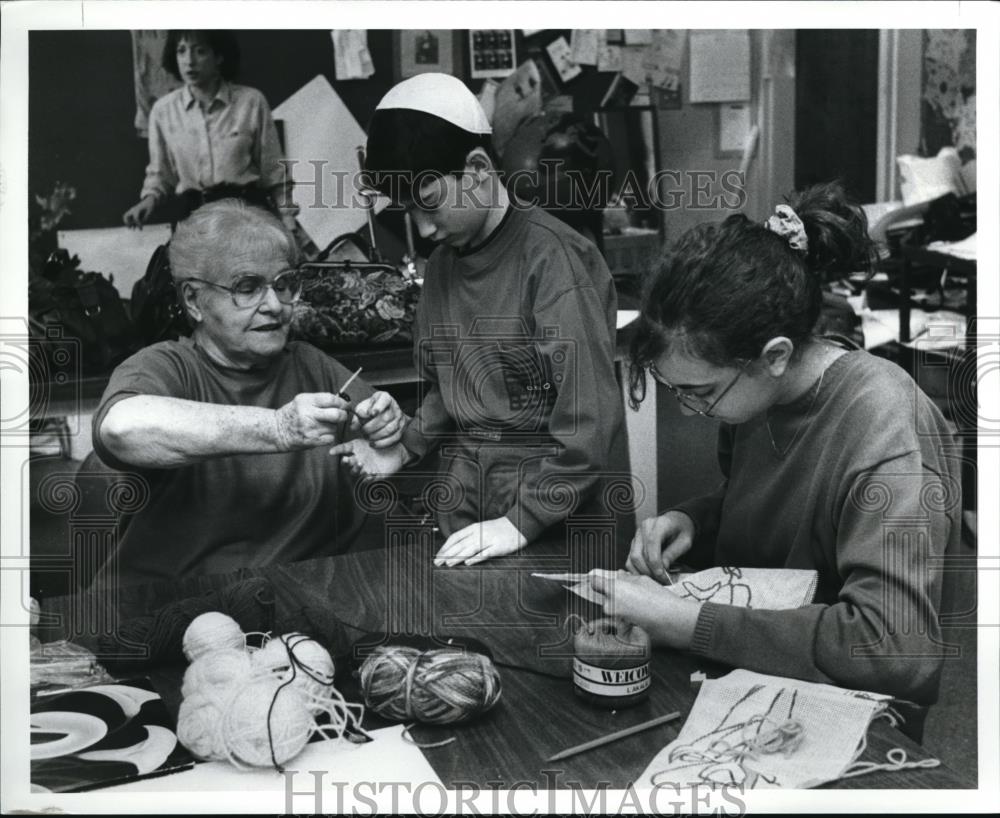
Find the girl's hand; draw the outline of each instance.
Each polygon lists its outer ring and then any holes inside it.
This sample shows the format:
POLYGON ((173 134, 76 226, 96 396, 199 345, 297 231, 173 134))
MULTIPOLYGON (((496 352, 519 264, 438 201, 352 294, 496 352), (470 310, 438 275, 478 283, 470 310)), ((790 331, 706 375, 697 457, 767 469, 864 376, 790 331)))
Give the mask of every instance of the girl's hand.
POLYGON ((607 616, 620 618, 638 625, 646 630, 654 644, 677 649, 689 649, 702 603, 680 597, 648 576, 639 576, 621 571, 613 572, 596 569, 589 574, 591 589, 601 596, 601 602, 604 612, 607 616))
POLYGON ((692 519, 685 513, 678 511, 670 511, 660 516, 646 519, 641 524, 631 544, 629 556, 626 563, 626 570, 631 573, 651 577, 662 584, 669 584, 668 568, 690 549, 693 543, 695 528, 692 519))

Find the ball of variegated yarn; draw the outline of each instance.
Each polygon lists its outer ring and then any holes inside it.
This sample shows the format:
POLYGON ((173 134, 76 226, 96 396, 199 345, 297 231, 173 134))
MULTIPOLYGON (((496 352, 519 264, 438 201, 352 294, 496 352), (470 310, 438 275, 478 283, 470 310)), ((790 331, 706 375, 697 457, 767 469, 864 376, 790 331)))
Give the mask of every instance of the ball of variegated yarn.
POLYGON ((379 646, 360 667, 360 680, 366 703, 380 715, 393 720, 443 724, 464 722, 486 712, 496 704, 501 694, 500 677, 492 661, 480 653, 444 649, 422 650, 404 646, 379 646))

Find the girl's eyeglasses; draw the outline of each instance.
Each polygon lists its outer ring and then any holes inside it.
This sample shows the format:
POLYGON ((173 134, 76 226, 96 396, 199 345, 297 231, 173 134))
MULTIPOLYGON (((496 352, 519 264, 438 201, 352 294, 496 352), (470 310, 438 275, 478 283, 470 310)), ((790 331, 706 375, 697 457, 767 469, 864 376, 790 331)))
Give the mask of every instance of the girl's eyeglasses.
POLYGON ((714 410, 745 372, 751 361, 741 361, 739 370, 722 391, 714 400, 709 401, 707 397, 697 396, 679 390, 662 376, 657 369, 654 363, 650 363, 648 368, 654 380, 669 390, 681 405, 698 414, 710 418, 714 417, 714 410))

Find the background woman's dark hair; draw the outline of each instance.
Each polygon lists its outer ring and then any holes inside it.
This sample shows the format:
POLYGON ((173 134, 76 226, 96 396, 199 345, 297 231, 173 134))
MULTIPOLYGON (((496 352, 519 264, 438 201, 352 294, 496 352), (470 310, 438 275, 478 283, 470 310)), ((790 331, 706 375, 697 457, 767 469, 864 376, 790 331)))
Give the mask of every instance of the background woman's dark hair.
POLYGON ((646 284, 638 326, 631 345, 630 401, 634 408, 645 395, 644 370, 676 342, 688 353, 721 367, 758 357, 768 339, 786 335, 798 347, 811 336, 821 312, 823 282, 856 271, 870 272, 877 257, 863 211, 849 202, 840 183, 832 182, 791 194, 785 199, 802 221, 808 238, 808 254, 791 249, 786 239, 741 215, 730 216, 720 224, 700 225, 686 232, 661 259, 646 284))
POLYGON ((162 57, 162 67, 176 78, 182 80, 178 69, 176 53, 177 47, 181 40, 200 42, 207 44, 222 60, 219 71, 224 79, 233 80, 237 77, 240 65, 240 50, 235 34, 228 30, 169 30, 162 57))
POLYGON ((470 133, 435 115, 408 109, 382 109, 375 111, 369 125, 366 152, 366 182, 396 201, 400 198, 416 199, 413 183, 420 174, 450 175, 460 173, 464 170, 469 152, 478 147, 484 150, 496 166, 497 162, 490 135, 470 133))

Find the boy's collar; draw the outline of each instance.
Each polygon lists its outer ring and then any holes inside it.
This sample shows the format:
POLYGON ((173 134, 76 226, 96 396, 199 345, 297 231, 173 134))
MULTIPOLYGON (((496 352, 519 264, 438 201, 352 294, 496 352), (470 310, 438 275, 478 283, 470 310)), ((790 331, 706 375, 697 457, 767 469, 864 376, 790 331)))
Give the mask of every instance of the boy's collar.
POLYGON ((480 251, 487 247, 503 230, 509 221, 514 208, 514 201, 508 201, 505 206, 505 211, 500 221, 487 237, 477 244, 471 244, 457 250, 458 257, 465 257, 480 251))

